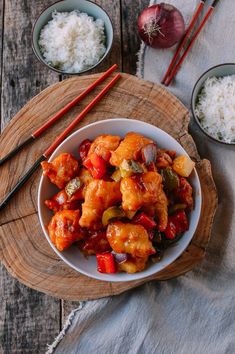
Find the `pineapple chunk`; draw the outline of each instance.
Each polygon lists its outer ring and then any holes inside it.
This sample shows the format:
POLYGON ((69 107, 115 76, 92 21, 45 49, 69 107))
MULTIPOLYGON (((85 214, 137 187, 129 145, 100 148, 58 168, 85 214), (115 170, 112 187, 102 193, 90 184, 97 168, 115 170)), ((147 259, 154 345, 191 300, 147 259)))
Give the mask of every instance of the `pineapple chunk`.
POLYGON ((183 177, 188 177, 191 173, 195 165, 195 164, 188 156, 182 155, 177 157, 176 157, 173 162, 173 170, 179 175, 183 177))

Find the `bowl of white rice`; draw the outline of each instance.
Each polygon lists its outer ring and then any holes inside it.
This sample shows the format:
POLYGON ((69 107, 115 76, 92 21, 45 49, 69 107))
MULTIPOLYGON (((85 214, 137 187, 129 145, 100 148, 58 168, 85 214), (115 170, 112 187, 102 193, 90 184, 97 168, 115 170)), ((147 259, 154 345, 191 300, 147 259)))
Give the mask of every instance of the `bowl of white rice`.
POLYGON ((206 135, 218 142, 235 145, 235 63, 226 63, 211 68, 202 75, 195 84, 192 94, 191 106, 193 115, 199 126, 206 135))
POLYGON ((34 25, 32 36, 32 45, 34 53, 39 60, 41 62, 51 69, 61 74, 78 74, 86 72, 94 68, 100 64, 108 54, 112 46, 113 40, 113 27, 110 19, 108 15, 99 5, 87 0, 64 0, 59 1, 48 7, 40 14, 34 25))

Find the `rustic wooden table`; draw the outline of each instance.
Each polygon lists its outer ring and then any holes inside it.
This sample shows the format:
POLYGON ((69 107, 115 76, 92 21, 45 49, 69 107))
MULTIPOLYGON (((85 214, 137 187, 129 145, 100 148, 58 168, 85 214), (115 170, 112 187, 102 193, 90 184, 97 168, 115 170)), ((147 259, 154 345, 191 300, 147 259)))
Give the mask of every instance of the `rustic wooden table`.
MULTIPOLYGON (((0 0, 0 18, 1 38, 0 42, 1 88, 1 132, 15 114, 28 100, 53 83, 63 80, 63 76, 53 73, 37 61, 32 51, 31 44, 31 32, 34 21, 43 9, 54 2, 54 0, 0 0)), ((0 353, 9 354, 17 353, 30 354, 45 353, 48 343, 51 343, 60 330, 67 315, 78 304, 56 299, 30 289, 22 285, 8 274, 3 266, 0 266, 0 279, 1 283, 0 292, 0 353)), ((101 5, 109 14, 112 20, 114 28, 114 44, 110 55, 96 71, 102 71, 108 68, 112 63, 117 63, 122 71, 135 74, 136 70, 137 53, 139 46, 136 28, 136 20, 139 12, 148 4, 148 0, 98 0, 94 2, 101 5)))

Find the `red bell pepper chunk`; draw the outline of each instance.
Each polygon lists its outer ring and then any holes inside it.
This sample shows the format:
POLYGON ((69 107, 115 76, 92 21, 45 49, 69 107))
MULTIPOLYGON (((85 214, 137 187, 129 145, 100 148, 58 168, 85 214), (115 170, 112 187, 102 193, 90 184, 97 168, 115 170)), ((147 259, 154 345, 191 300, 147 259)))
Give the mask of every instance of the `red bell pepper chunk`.
POLYGON ((117 269, 116 270, 116 265, 114 255, 111 253, 104 253, 102 254, 96 254, 97 264, 97 270, 101 273, 107 273, 109 274, 116 273, 117 269))
POLYGON ((177 235, 184 232, 188 230, 189 226, 188 220, 186 214, 184 210, 181 210, 176 213, 168 218, 168 224, 164 232, 165 232, 166 238, 170 239, 174 239, 177 235))
POLYGON ((106 162, 102 157, 95 153, 93 153, 92 155, 91 153, 90 159, 93 166, 92 171, 91 169, 92 176, 96 179, 100 179, 106 174, 107 170, 107 166, 106 162))
POLYGON ((85 139, 80 145, 78 150, 81 160, 83 161, 85 160, 87 156, 91 145, 91 141, 89 139, 85 139))
POLYGON ((189 226, 188 220, 186 214, 184 210, 181 210, 179 211, 172 216, 175 217, 176 222, 178 222, 178 228, 179 232, 184 232, 188 230, 189 226))
POLYGON ((168 223, 166 228, 164 232, 167 239, 174 239, 176 236, 176 226, 173 221, 170 220, 171 217, 169 217, 168 223))
POLYGON ((84 160, 83 164, 90 172, 94 179, 100 179, 106 174, 107 170, 107 165, 105 160, 100 156, 95 153, 92 153, 91 155, 84 160))
POLYGON ((143 226, 146 230, 152 229, 157 226, 156 222, 150 217, 143 212, 142 212, 138 214, 133 218, 133 221, 135 224, 139 224, 143 226))

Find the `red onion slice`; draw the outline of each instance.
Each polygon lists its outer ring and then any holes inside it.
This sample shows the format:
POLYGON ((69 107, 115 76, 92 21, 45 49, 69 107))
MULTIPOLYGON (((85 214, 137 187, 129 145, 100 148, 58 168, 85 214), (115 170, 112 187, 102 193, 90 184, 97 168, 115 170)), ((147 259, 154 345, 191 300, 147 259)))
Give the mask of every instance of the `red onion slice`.
POLYGON ((119 264, 126 262, 128 258, 128 255, 125 253, 117 253, 113 251, 112 252, 115 258, 115 261, 119 264))
POLYGON ((149 164, 152 162, 156 163, 157 153, 157 147, 154 143, 150 143, 150 144, 145 145, 141 150, 142 159, 144 163, 148 165, 149 164))

